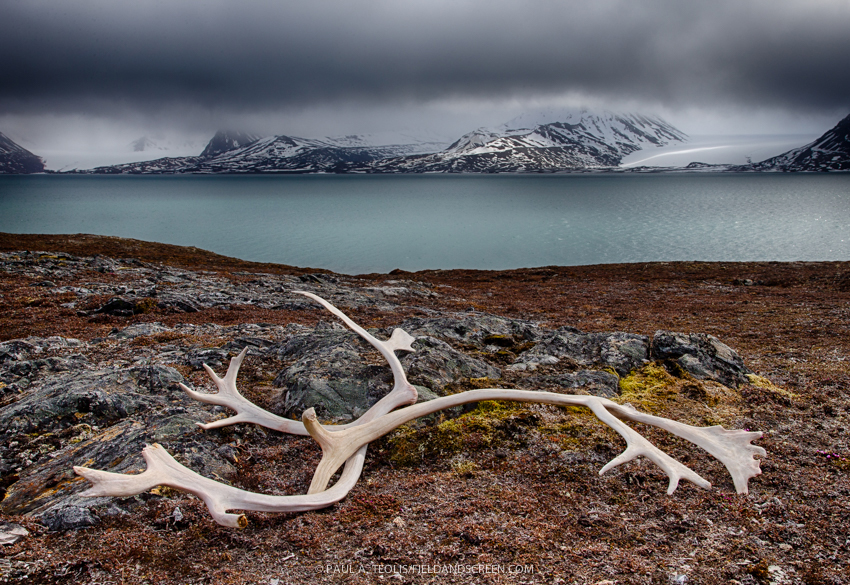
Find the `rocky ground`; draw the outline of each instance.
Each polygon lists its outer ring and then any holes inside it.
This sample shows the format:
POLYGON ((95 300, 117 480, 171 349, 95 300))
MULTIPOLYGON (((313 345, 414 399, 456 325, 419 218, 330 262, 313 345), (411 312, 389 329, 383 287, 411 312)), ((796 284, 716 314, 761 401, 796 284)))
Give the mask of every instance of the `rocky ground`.
POLYGON ((496 583, 850 583, 850 453, 848 449, 850 276, 849 263, 666 263, 530 269, 504 272, 434 271, 353 277, 284 266, 242 262, 195 249, 93 236, 0 236, 0 522, 0 582, 149 583, 483 582, 496 583), (380 355, 297 290, 318 293, 383 339, 398 325, 418 338, 402 361, 422 400, 484 386, 597 394, 685 423, 764 431, 762 474, 750 481, 750 495, 737 495, 725 468, 708 454, 655 428, 634 425, 646 438, 714 483, 709 491, 684 482, 671 497, 663 473, 643 459, 597 474, 625 446, 619 436, 581 409, 494 403, 471 405, 415 422, 372 444, 361 480, 345 500, 326 510, 295 514, 248 513, 249 526, 241 531, 216 526, 199 500, 166 487, 131 498, 80 498, 87 483, 72 473, 73 464, 126 472, 144 468, 139 452, 145 443, 160 442, 181 462, 204 475, 256 492, 305 494, 321 452, 312 440, 245 425, 204 432, 193 423, 227 417, 224 409, 191 401, 175 384, 213 391, 202 362, 223 373, 229 357, 248 347, 237 385, 247 397, 275 413, 294 418, 311 405, 324 420, 346 420, 360 414, 389 389, 393 378, 380 355))

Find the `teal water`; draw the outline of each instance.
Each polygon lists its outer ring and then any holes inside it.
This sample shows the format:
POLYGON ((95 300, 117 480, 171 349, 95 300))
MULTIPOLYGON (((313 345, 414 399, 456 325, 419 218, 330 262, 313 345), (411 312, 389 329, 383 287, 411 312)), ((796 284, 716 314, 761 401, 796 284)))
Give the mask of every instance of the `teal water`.
POLYGON ((0 176, 0 231, 18 233, 92 233, 195 246, 242 259, 323 268, 349 274, 443 268, 509 269, 519 267, 653 261, 850 260, 850 174, 655 174, 651 175, 408 175, 370 176, 0 176))

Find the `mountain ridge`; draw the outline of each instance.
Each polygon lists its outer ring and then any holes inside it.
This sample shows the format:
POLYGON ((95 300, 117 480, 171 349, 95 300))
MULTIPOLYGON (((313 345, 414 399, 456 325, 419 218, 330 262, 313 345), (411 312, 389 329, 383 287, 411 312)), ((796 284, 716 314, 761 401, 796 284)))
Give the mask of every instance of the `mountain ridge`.
POLYGON ((0 131, 0 174, 28 174, 44 172, 45 166, 43 159, 19 145, 0 131))
POLYGON ((814 141, 799 148, 793 149, 779 155, 748 166, 748 170, 763 171, 804 172, 850 171, 850 114, 814 141))
POLYGON ((375 144, 361 135, 313 139, 282 135, 260 138, 247 134, 218 132, 199 156, 170 158, 92 169, 92 173, 318 173, 534 172, 616 168, 623 156, 642 148, 665 145, 672 141, 686 141, 686 135, 660 118, 636 114, 593 113, 585 110, 559 114, 562 119, 526 128, 511 128, 512 121, 492 129, 481 128, 466 134, 450 144, 433 141, 375 144))

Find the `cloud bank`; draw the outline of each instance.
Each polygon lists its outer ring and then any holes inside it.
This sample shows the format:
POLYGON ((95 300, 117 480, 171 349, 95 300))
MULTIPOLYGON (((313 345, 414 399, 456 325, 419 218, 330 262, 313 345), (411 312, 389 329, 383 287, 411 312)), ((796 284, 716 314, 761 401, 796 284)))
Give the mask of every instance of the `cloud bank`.
POLYGON ((340 109, 350 116, 374 108, 474 110, 476 104, 524 104, 569 99, 594 103, 629 102, 669 110, 772 109, 810 115, 835 116, 850 109, 850 4, 844 0, 714 0, 710 2, 603 0, 588 2, 529 0, 521 2, 464 0, 325 2, 191 0, 77 1, 6 0, 0 8, 0 116, 68 115, 159 118, 179 124, 220 125, 227 117, 340 109))

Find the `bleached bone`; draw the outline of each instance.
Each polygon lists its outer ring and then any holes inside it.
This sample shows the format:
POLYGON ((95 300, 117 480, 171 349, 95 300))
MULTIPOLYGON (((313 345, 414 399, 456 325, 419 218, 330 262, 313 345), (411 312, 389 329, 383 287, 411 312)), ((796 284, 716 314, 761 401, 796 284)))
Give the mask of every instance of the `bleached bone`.
POLYGON ((275 496, 250 492, 224 484, 202 476, 180 464, 159 444, 145 446, 142 453, 148 467, 143 473, 133 475, 115 473, 75 466, 73 470, 94 485, 80 495, 90 497, 107 496, 126 497, 145 492, 159 485, 164 485, 194 494, 206 504, 214 520, 225 527, 244 528, 248 522, 244 514, 228 514, 226 510, 245 510, 275 512, 296 512, 320 509, 330 506, 342 500, 355 485, 362 469, 366 451, 365 446, 358 450, 348 462, 340 478, 334 486, 320 494, 284 496, 275 496))
POLYGON ((681 478, 706 488, 711 484, 684 465, 670 457, 620 420, 624 419, 657 426, 702 447, 725 464, 732 477, 738 493, 748 493, 748 479, 760 473, 759 464, 753 455, 766 455, 765 450, 750 443, 763 435, 759 432, 728 431, 719 426, 700 428, 639 412, 628 405, 620 405, 604 398, 495 388, 469 391, 393 411, 397 406, 416 401, 416 391, 408 382, 394 349, 411 350, 412 336, 397 328, 388 342, 379 341, 358 326, 340 311, 316 295, 302 292, 328 309, 379 350, 390 364, 395 380, 394 390, 353 423, 339 426, 323 426, 318 423, 313 408, 304 413, 303 423, 280 418, 257 407, 239 395, 234 380, 246 351, 232 360, 224 380, 206 367, 219 389, 219 395, 200 394, 183 387, 193 397, 205 402, 227 406, 237 411, 237 415, 226 420, 225 424, 248 421, 295 434, 309 433, 322 447, 323 455, 307 495, 273 496, 249 492, 219 483, 199 475, 178 463, 159 445, 149 446, 142 452, 149 469, 135 476, 75 467, 75 472, 87 478, 93 485, 83 496, 128 496, 146 491, 157 485, 166 485, 193 493, 205 502, 215 520, 224 526, 241 527, 247 523, 244 515, 228 514, 229 509, 281 512, 293 512, 319 509, 337 503, 353 488, 361 472, 368 443, 414 418, 458 405, 485 400, 504 400, 587 407, 605 424, 611 427, 626 440, 627 449, 602 468, 599 474, 644 454, 669 476, 668 494, 673 494, 681 478), (331 476, 345 460, 347 465, 333 488, 325 489, 331 476), (280 425, 280 421, 293 424, 280 425))
MULTIPOLYGON (((277 431, 298 435, 309 435, 302 422, 286 419, 265 410, 243 397, 236 388, 236 378, 248 348, 246 347, 235 357, 231 359, 226 375, 222 379, 205 363, 203 367, 218 388, 218 394, 209 394, 197 392, 180 383, 180 387, 192 398, 201 402, 227 407, 237 412, 236 415, 208 423, 195 423, 206 430, 218 428, 234 424, 250 422, 277 431)), ((411 343, 416 339, 400 328, 395 328, 388 342, 377 339, 328 302, 314 294, 302 291, 293 291, 297 294, 306 296, 316 301, 347 324, 351 329, 376 348, 389 363, 394 379, 394 389, 353 423, 330 427, 330 430, 343 429, 368 422, 400 406, 415 403, 417 399, 417 391, 408 381, 400 361, 394 352, 395 350, 414 352, 411 343)))
POLYGON ((657 426, 706 449, 726 466, 732 476, 738 493, 748 493, 748 479, 759 474, 759 462, 752 457, 756 454, 767 455, 763 448, 749 444, 763 434, 759 432, 728 431, 719 426, 701 428, 642 413, 597 396, 567 395, 545 392, 490 388, 468 391, 436 399, 397 410, 366 424, 331 433, 317 421, 314 409, 308 409, 301 417, 309 432, 322 447, 323 457, 316 470, 308 493, 319 493, 323 491, 334 472, 359 448, 413 419, 449 408, 472 402, 496 400, 543 403, 564 406, 583 406, 588 408, 604 423, 620 434, 628 444, 626 450, 600 470, 600 475, 616 466, 642 455, 656 463, 670 478, 667 494, 673 494, 681 479, 686 479, 703 488, 710 488, 711 484, 684 465, 670 457, 616 417, 657 426))

